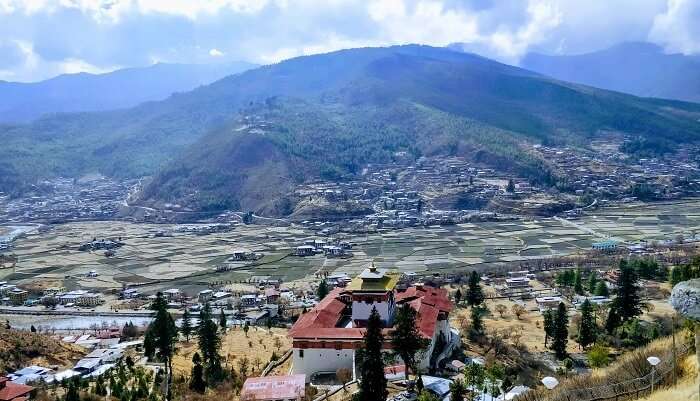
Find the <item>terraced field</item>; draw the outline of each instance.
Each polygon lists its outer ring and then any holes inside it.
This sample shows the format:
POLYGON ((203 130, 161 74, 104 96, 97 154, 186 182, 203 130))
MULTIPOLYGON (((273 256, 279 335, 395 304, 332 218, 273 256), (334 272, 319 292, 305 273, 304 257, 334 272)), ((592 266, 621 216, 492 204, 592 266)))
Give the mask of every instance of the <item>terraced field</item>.
POLYGON ((278 228, 258 226, 237 226, 230 232, 201 235, 176 231, 176 226, 137 224, 122 222, 87 222, 53 226, 42 232, 33 233, 16 241, 14 251, 20 258, 14 273, 4 272, 9 278, 27 282, 48 281, 68 281, 86 288, 110 289, 131 283, 144 283, 153 288, 175 287, 196 289, 212 282, 272 278, 290 281, 311 277, 319 271, 357 273, 372 259, 380 267, 394 268, 407 272, 445 272, 468 268, 477 268, 496 263, 571 254, 590 249, 592 243, 605 238, 613 238, 629 243, 644 239, 674 239, 680 234, 689 239, 700 226, 700 201, 632 205, 597 210, 573 222, 549 218, 502 222, 489 222, 383 231, 375 234, 347 236, 343 238, 354 244, 353 257, 348 259, 330 259, 320 255, 306 258, 290 256, 291 251, 305 240, 315 238, 314 233, 300 228, 278 228), (79 243, 96 238, 120 238, 126 244, 117 250, 114 257, 106 257, 103 251, 83 252, 78 250, 79 243), (226 262, 235 248, 246 248, 264 254, 263 258, 254 262, 231 264, 232 270, 219 273, 214 270, 216 266, 226 262), (89 278, 85 274, 92 270, 98 271, 99 277, 89 278), (156 237, 158 231, 173 232, 172 236, 156 237))

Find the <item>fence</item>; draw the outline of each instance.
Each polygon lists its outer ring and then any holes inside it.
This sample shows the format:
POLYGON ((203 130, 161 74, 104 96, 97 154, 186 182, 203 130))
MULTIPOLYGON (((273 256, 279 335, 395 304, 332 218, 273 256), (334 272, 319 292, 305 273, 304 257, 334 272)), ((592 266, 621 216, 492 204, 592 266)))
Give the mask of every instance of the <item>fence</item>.
MULTIPOLYGON (((671 350, 661 358, 662 360, 653 371, 641 377, 615 383, 608 383, 593 387, 585 388, 553 390, 549 393, 543 391, 537 392, 526 393, 518 397, 513 401, 614 401, 620 401, 632 398, 637 398, 651 391, 652 379, 654 386, 668 382, 674 368, 674 355, 671 350)), ((676 361, 689 353, 692 348, 690 344, 683 343, 676 350, 675 355, 676 361)))
POLYGON ((262 372, 260 376, 267 376, 272 370, 281 365, 290 357, 294 349, 290 349, 280 358, 274 361, 271 361, 262 372))

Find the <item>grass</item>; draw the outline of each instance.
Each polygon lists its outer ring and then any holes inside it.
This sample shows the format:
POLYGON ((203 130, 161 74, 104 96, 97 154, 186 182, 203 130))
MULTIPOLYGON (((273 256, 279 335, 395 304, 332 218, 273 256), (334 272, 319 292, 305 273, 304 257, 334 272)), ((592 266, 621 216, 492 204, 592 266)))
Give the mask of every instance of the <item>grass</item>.
MULTIPOLYGON (((658 356, 664 362, 669 360, 672 341, 669 336, 655 341, 644 347, 625 354, 607 368, 595 371, 591 374, 585 375, 580 375, 560 380, 560 384, 555 391, 549 391, 541 387, 524 394, 516 401, 549 401, 566 399, 565 393, 569 392, 573 400, 577 397, 577 391, 583 391, 588 400, 591 393, 585 389, 596 389, 596 396, 601 397, 618 393, 632 391, 631 396, 635 397, 634 387, 628 386, 611 386, 617 383, 626 383, 649 374, 651 370, 650 366, 646 360, 649 356, 658 356)), ((679 363, 677 368, 679 377, 689 376, 692 370, 687 365, 679 363)), ((661 388, 665 385, 670 384, 670 375, 657 385, 661 388)), ((677 339, 683 338, 683 335, 678 335, 677 339)))
MULTIPOLYGON (((238 370, 240 360, 247 358, 249 367, 249 374, 256 377, 267 364, 274 351, 280 358, 291 346, 291 341, 287 335, 287 329, 273 328, 271 332, 259 327, 251 326, 247 336, 241 328, 229 328, 228 332, 222 337, 222 347, 220 352, 223 357, 224 364, 234 367, 238 370), (275 346, 275 338, 279 338, 281 346, 278 350, 275 346)), ((196 337, 188 342, 180 342, 177 348, 178 352, 173 361, 173 366, 175 374, 189 376, 192 368, 192 356, 198 351, 196 337)))
POLYGON ((684 367, 684 371, 688 373, 678 382, 677 386, 673 387, 664 388, 659 391, 655 391, 654 393, 647 397, 642 398, 641 401, 675 401, 688 400, 688 401, 700 399, 698 388, 698 370, 697 363, 694 356, 690 356, 683 361, 684 367))

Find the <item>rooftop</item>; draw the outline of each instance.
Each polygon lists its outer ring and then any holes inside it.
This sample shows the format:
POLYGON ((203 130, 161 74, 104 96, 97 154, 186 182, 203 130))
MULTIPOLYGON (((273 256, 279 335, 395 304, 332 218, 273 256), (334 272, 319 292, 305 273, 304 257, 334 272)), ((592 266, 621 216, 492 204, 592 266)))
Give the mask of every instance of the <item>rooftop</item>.
POLYGON ((384 292, 393 290, 398 282, 400 277, 399 273, 389 271, 385 269, 377 269, 373 263, 359 275, 351 281, 347 288, 348 291, 375 292, 384 292))
POLYGON ((305 389, 305 375, 299 374, 297 375, 258 377, 254 377, 246 379, 241 392, 241 399, 249 399, 262 401, 287 399, 292 400, 304 397, 305 389))

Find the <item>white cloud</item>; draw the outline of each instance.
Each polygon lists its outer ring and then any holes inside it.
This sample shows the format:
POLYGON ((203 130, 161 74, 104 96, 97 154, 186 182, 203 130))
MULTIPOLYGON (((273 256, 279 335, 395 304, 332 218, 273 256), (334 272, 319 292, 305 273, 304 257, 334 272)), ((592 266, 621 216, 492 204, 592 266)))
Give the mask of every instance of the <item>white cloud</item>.
POLYGON ((35 52, 34 45, 30 42, 18 40, 13 42, 24 56, 19 69, 4 69, 0 70, 0 79, 21 82, 35 81, 50 78, 62 74, 72 74, 82 72, 92 73, 96 74, 109 72, 118 69, 119 66, 100 67, 83 60, 76 58, 67 58, 56 61, 48 61, 43 59, 40 55, 35 52))
POLYGON ((240 60, 268 63, 296 56, 325 52, 351 47, 416 43, 441 46, 457 42, 467 43, 466 49, 506 62, 515 63, 526 53, 533 50, 551 53, 578 53, 608 47, 618 42, 632 40, 651 40, 673 50, 688 53, 699 52, 700 0, 517 0, 0 0, 0 41, 31 43, 33 63, 16 63, 17 54, 0 53, 0 76, 15 75, 23 79, 44 78, 48 74, 83 68, 87 71, 100 71, 116 65, 132 66, 147 65, 155 61, 183 63, 240 60))
POLYGON ((667 51, 672 52, 680 52, 686 54, 695 54, 700 52, 700 2, 696 0, 668 0, 666 11, 656 17, 649 35, 649 39, 665 46, 667 51))

